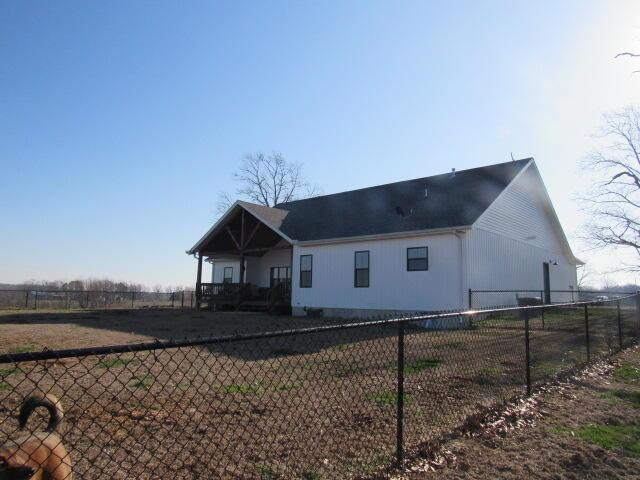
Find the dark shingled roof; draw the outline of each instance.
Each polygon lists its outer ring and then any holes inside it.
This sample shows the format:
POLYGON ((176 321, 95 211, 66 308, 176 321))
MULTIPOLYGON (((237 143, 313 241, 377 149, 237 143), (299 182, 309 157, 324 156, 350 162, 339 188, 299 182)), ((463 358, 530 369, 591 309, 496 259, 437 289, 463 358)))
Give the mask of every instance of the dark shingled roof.
POLYGON ((499 164, 459 171, 453 175, 449 173, 290 202, 279 204, 273 208, 288 211, 278 229, 290 238, 298 241, 328 239, 465 226, 471 226, 531 159, 524 159, 499 164), (425 187, 429 193, 425 199, 425 187))

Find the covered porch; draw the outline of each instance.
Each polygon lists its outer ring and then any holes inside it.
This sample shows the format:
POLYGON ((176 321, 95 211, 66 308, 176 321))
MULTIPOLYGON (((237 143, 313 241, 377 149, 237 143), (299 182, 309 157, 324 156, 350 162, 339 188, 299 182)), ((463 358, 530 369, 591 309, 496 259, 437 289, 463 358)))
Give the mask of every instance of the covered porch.
POLYGON ((196 308, 251 310, 275 312, 289 312, 291 305, 291 288, 292 242, 276 228, 282 220, 277 210, 259 206, 245 202, 236 202, 196 245, 188 253, 194 255, 198 261, 196 284, 196 308), (212 264, 212 273, 210 281, 203 281, 202 269, 203 261, 212 264))

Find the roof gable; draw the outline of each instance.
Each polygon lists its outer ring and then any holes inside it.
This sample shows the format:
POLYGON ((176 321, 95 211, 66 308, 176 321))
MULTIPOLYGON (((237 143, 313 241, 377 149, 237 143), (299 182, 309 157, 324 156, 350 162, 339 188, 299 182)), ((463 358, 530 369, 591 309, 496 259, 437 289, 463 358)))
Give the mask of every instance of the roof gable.
POLYGON ((233 233, 229 234, 223 232, 229 229, 234 220, 238 223, 237 219, 239 214, 245 211, 249 213, 250 220, 253 219, 252 226, 247 225, 247 235, 251 235, 249 227, 257 229, 256 222, 264 225, 262 237, 264 237, 265 233, 272 232, 266 239, 261 240, 271 242, 281 239, 290 243, 293 242, 279 228, 283 218, 287 215, 286 211, 276 209, 243 201, 236 201, 205 234, 193 247, 186 252, 188 254, 194 254, 207 249, 208 243, 217 236, 221 236, 225 239, 229 249, 233 249, 238 246, 234 244, 240 237, 238 231, 238 224, 235 229, 237 237, 230 238, 233 233))
POLYGON ((526 166, 483 214, 474 222, 473 226, 479 228, 497 233, 510 238, 527 243, 540 248, 563 253, 569 262, 576 264, 582 264, 573 254, 566 236, 557 216, 536 164, 533 161, 526 166))

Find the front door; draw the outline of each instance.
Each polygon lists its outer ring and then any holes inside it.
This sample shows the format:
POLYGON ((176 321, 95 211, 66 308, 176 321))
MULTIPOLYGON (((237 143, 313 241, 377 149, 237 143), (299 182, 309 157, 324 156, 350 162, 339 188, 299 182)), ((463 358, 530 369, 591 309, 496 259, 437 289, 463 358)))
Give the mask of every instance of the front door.
POLYGON ((544 292, 544 297, 543 301, 546 305, 551 303, 550 279, 549 262, 543 262, 543 270, 544 292))

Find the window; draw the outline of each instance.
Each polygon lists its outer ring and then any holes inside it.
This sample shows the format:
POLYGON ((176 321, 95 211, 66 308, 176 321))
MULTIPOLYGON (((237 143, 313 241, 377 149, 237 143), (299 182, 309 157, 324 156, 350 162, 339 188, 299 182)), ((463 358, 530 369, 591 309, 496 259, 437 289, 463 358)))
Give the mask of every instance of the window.
POLYGON ((233 281, 233 267, 224 267, 223 279, 223 283, 232 283, 233 281))
POLYGON ((369 251, 356 251, 355 254, 355 266, 354 285, 356 288, 369 287, 369 251))
POLYGON ((407 248, 407 271, 424 271, 428 270, 428 247, 417 247, 413 248, 407 248))
POLYGON ((300 255, 300 288, 312 288, 312 255, 300 255))
POLYGON ((270 286, 272 287, 278 283, 289 282, 291 278, 291 274, 290 267, 272 267, 271 269, 270 286))

